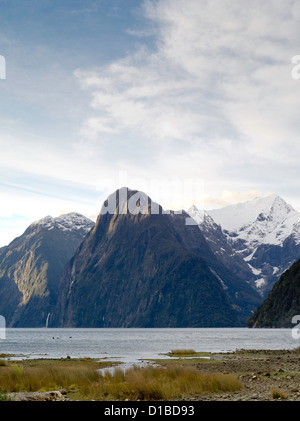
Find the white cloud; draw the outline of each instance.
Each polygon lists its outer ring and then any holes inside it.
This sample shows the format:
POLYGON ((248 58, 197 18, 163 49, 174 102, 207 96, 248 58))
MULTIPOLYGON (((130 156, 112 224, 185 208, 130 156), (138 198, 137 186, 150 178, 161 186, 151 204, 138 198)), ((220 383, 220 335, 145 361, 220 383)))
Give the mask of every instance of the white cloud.
MULTIPOLYGON (((138 37, 137 47, 122 57, 97 68, 88 67, 75 70, 73 76, 61 68, 53 66, 45 73, 38 74, 38 79, 30 78, 24 69, 18 84, 9 87, 19 100, 47 110, 55 123, 53 132, 48 132, 39 117, 32 116, 32 120, 39 125, 38 135, 17 121, 1 134, 0 165, 30 172, 36 176, 55 177, 63 182, 80 183, 106 191, 107 185, 121 186, 114 182, 118 170, 127 170, 133 180, 139 177, 144 180, 186 178, 203 180, 207 205, 218 206, 239 199, 252 197, 252 192, 276 192, 297 207, 300 145, 298 139, 300 128, 299 112, 300 98, 300 82, 291 77, 291 57, 299 53, 300 28, 299 24, 300 10, 299 2, 292 0, 253 0, 250 5, 246 0, 149 0, 142 3, 143 16, 150 23, 143 29, 128 28, 127 34, 138 37), (82 89, 75 90, 74 78, 82 89)), ((63 208, 57 203, 56 209, 63 208)))
MULTIPOLYGON (((144 14, 156 24, 156 45, 152 51, 145 47, 96 70, 77 70, 75 74, 79 78, 82 88, 91 91, 93 116, 85 122, 82 133, 91 134, 95 138, 110 131, 132 137, 140 137, 142 143, 151 142, 156 160, 171 170, 179 151, 189 156, 189 168, 196 174, 217 180, 221 170, 224 177, 230 165, 229 184, 238 173, 241 180, 251 176, 244 164, 248 161, 252 170, 255 163, 264 161, 268 182, 272 183, 269 172, 273 165, 283 166, 282 157, 293 163, 299 155, 298 136, 300 125, 298 115, 300 100, 295 82, 291 77, 290 58, 297 52, 300 29, 296 18, 300 12, 297 2, 283 0, 253 1, 250 6, 246 1, 213 0, 207 1, 161 0, 156 2, 144 1, 144 14), (295 150, 296 154, 290 154, 291 147, 295 150)), ((186 166, 178 164, 174 165, 179 172, 186 166)))
POLYGON ((219 196, 215 197, 208 195, 204 196, 203 200, 205 209, 210 209, 219 208, 239 203, 248 201, 266 194, 259 191, 237 192, 233 191, 223 190, 219 196))

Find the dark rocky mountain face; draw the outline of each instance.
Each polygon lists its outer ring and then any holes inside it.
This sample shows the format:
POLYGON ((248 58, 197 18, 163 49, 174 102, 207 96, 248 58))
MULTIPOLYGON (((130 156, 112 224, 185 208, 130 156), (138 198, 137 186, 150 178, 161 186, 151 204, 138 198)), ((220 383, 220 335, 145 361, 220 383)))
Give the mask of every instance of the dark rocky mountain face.
POLYGON ((229 271, 214 255, 197 225, 191 226, 185 224, 186 214, 164 214, 161 207, 154 204, 159 213, 153 214, 150 210, 153 203, 138 192, 129 190, 127 199, 118 200, 120 195, 124 197, 124 188, 116 193, 116 208, 114 213, 107 213, 102 209, 94 228, 88 234, 66 267, 61 280, 56 311, 50 321, 50 326, 69 327, 177 327, 242 326, 261 300, 256 291, 229 271), (138 205, 137 212, 123 212, 132 202, 138 205))
MULTIPOLYGON (((300 260, 298 260, 284 273, 280 277, 271 290, 262 304, 254 313, 250 318, 247 326, 256 328, 271 327, 280 328, 284 327, 288 328, 296 325, 292 321, 293 317, 300 314, 300 260)), ((300 316, 298 320, 300 322, 300 316)))
POLYGON ((278 280, 281 274, 282 274, 295 262, 300 258, 300 245, 296 239, 291 235, 284 240, 281 245, 267 244, 262 244, 258 246, 252 257, 251 262, 252 266, 260 271, 259 278, 264 282, 261 289, 264 299, 278 280))
POLYGON ((56 218, 47 217, 29 226, 26 231, 7 246, 0 249, 0 312, 6 319, 7 326, 22 327, 36 327, 45 326, 49 314, 56 305, 59 281, 64 268, 69 259, 73 256, 74 252, 89 230, 94 226, 93 222, 79 214, 69 214, 56 218))

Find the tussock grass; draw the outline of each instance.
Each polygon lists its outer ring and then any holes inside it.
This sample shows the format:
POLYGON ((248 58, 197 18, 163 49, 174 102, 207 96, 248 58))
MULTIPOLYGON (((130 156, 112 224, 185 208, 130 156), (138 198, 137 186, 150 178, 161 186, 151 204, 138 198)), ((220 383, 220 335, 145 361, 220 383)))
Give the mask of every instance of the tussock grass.
POLYGON ((231 392, 239 390, 243 387, 237 378, 229 374, 202 374, 194 367, 173 365, 165 367, 149 365, 145 367, 135 366, 127 370, 116 368, 113 372, 108 370, 103 373, 96 370, 94 366, 90 364, 86 366, 82 365, 66 366, 52 364, 45 366, 28 366, 14 363, 0 368, 0 394, 24 391, 30 392, 65 389, 71 391, 77 390, 72 395, 73 399, 88 400, 94 399, 99 400, 169 400, 208 393, 231 392))
POLYGON ((83 367, 64 367, 58 366, 36 367, 24 367, 16 364, 5 367, 1 367, 0 374, 0 390, 4 392, 34 391, 63 389, 81 388, 98 380, 98 375, 94 368, 82 366, 83 367))
POLYGON ((194 356, 198 353, 193 349, 173 349, 175 350, 171 350, 167 355, 176 357, 193 356, 194 356))
POLYGON ((271 392, 273 400, 274 399, 287 399, 287 397, 286 393, 281 390, 278 388, 273 388, 271 392))
POLYGON ((241 389, 241 384, 234 376, 223 374, 201 374, 193 367, 170 366, 166 367, 160 367, 149 366, 145 367, 134 367, 124 371, 115 369, 114 373, 108 372, 101 376, 100 380, 96 389, 95 388, 92 399, 112 399, 121 400, 125 399, 134 400, 168 400, 193 395, 199 395, 205 393, 232 392, 241 389))

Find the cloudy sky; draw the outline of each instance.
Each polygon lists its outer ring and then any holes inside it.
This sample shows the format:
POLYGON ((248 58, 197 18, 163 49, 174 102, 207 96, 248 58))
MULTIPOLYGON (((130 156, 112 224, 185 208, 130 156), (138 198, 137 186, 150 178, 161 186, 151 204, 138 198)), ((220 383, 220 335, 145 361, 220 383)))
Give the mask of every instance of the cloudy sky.
POLYGON ((103 200, 115 189, 125 185, 143 190, 166 207, 179 207, 183 195, 186 207, 195 203, 208 209, 246 200, 261 194, 277 193, 296 208, 300 208, 299 182, 300 132, 300 80, 292 78, 292 58, 300 53, 300 1, 287 0, 147 0, 0 0, 0 55, 6 59, 6 79, 0 80, 0 247, 22 233, 31 222, 50 214, 54 216, 75 210, 93 218, 99 211, 103 200), (177 186, 169 195, 166 200, 162 192, 169 183, 177 186))

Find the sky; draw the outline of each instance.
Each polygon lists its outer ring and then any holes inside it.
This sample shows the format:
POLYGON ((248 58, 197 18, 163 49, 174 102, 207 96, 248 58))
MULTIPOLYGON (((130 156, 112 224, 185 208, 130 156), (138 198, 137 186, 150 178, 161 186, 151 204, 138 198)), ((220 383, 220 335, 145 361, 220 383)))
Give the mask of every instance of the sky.
POLYGON ((186 209, 193 204, 209 209, 225 206, 266 194, 275 193, 300 210, 299 182, 300 134, 300 79, 295 76, 295 56, 300 55, 300 2, 291 0, 229 0, 43 0, 0 0, 0 55, 5 61, 6 77, 2 79, 4 60, 0 60, 0 245, 4 246, 23 232, 30 223, 48 215, 56 216, 70 212, 78 212, 95 219, 105 198, 116 189, 125 186, 143 191, 166 208, 186 209))

